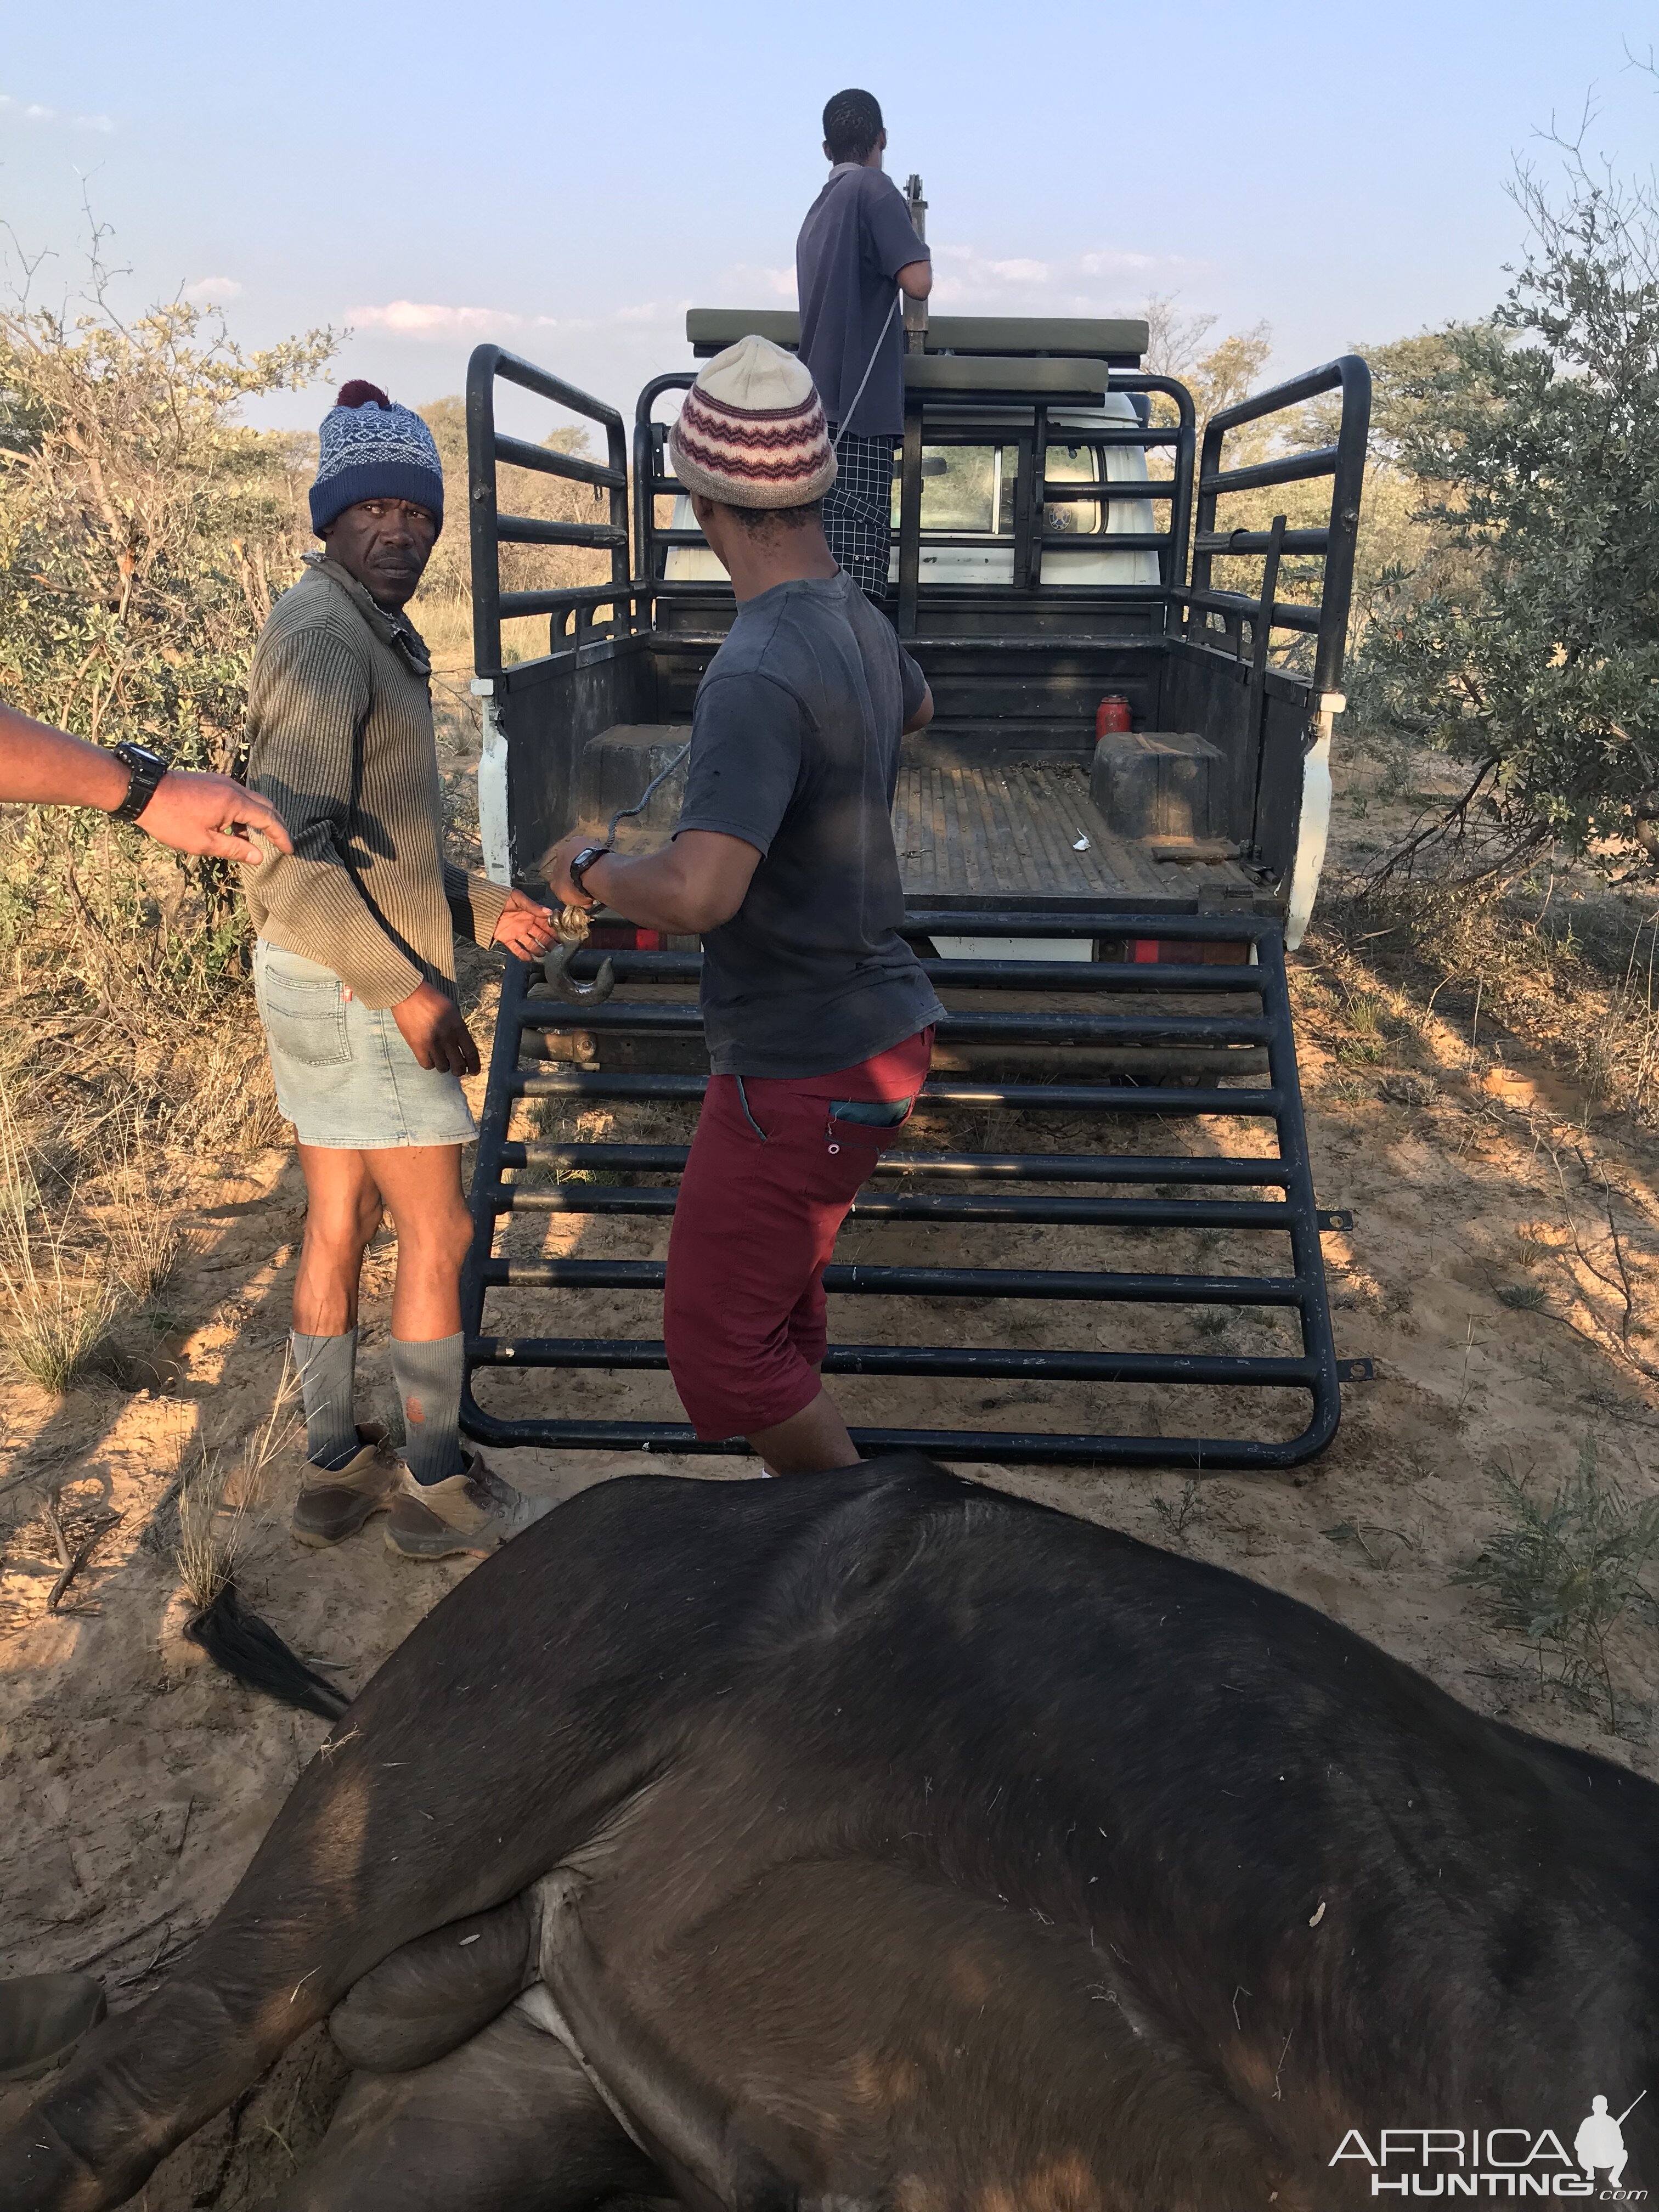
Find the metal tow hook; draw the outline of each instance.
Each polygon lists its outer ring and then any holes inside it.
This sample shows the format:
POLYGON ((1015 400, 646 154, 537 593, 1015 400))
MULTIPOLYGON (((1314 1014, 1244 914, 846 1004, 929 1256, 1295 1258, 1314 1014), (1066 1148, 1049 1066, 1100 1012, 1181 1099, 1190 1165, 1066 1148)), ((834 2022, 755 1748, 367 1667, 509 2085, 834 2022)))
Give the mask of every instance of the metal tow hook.
POLYGON ((616 982, 614 965, 608 955, 603 961, 592 983, 580 983, 568 973, 574 957, 582 948, 582 939, 573 939, 559 942, 543 958, 543 975, 553 994, 566 1002, 585 1006, 601 1005, 611 996, 616 982))

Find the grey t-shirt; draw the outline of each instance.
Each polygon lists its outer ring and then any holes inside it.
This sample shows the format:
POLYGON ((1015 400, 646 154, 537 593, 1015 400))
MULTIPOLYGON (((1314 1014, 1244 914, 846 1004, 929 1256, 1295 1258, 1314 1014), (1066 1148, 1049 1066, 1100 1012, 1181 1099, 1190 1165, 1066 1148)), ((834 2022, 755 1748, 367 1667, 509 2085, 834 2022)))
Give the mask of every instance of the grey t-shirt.
POLYGON ((714 1073, 779 1078, 829 1073, 888 1050, 942 1017, 943 1010, 911 947, 897 933, 904 906, 890 823, 902 726, 921 705, 926 681, 889 624, 848 577, 783 583, 745 602, 703 678, 696 700, 686 791, 677 830, 713 830, 744 840, 763 854, 738 915, 704 936, 701 1003, 714 1073))
POLYGON ((797 245, 797 272, 800 322, 799 352, 817 386, 828 421, 855 437, 897 436, 903 428, 902 313, 895 313, 884 337, 881 331, 894 301, 897 270, 930 257, 914 229, 903 195, 881 171, 847 163, 835 167, 802 225, 797 245), (882 350, 850 421, 842 424, 842 410, 853 403, 879 337, 882 350))

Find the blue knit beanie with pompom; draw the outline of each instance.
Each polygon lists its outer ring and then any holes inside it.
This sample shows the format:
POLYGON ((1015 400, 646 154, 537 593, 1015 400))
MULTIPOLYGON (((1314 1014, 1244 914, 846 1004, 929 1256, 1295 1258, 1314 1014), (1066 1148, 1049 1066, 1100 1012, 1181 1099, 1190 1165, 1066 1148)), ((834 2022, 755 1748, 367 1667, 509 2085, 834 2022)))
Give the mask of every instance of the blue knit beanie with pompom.
POLYGON ((342 386, 337 401, 319 426, 320 464, 309 495, 313 528, 319 536, 349 506, 372 499, 401 499, 423 507, 432 513, 441 531, 443 519, 443 479, 441 462, 431 431, 417 414, 391 401, 377 386, 356 379, 342 386))

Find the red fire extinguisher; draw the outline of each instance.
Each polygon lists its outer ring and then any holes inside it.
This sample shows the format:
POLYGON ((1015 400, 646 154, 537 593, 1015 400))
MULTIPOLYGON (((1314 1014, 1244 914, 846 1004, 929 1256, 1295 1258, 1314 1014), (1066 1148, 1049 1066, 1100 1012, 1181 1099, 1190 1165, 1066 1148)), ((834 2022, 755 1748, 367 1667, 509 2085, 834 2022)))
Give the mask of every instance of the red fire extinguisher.
POLYGON ((1109 734, 1129 732, 1132 726, 1130 706, 1127 699, 1121 695, 1110 695, 1103 698, 1097 706, 1096 718, 1096 735, 1097 741, 1109 734))

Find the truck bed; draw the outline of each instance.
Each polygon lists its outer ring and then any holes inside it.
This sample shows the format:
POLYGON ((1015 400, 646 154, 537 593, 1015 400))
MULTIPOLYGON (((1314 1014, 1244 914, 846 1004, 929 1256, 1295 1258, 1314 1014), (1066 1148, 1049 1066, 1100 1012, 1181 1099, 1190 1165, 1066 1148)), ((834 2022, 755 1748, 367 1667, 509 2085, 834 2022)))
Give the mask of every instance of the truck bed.
POLYGON ((1198 857, 1206 848, 1156 847, 1115 836, 1091 801, 1087 770, 1079 766, 1013 764, 1006 767, 908 763, 901 767, 892 818, 906 899, 919 904, 959 899, 1014 898, 1132 899, 1137 903, 1220 890, 1250 892, 1250 881, 1235 859, 1198 857))
MULTIPOLYGON (((1201 841, 1128 839, 1115 833, 1091 800, 1088 770, 1081 763, 963 763, 908 757, 902 761, 892 818, 905 897, 915 906, 1062 898, 1097 905, 1103 900, 1142 905, 1210 894, 1249 895, 1255 888, 1236 859, 1203 856, 1218 847, 1201 841)), ((615 725, 588 743, 582 762, 580 810, 584 824, 599 831, 617 806, 634 802, 690 735, 688 725, 615 725)), ((673 770, 642 812, 618 824, 617 847, 629 853, 652 849, 667 841, 678 814, 684 785, 684 767, 673 770)))

